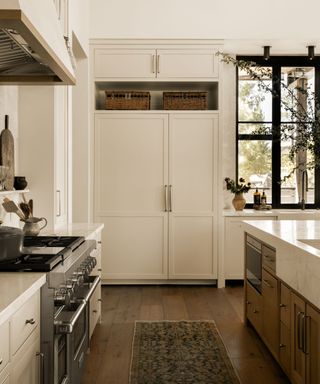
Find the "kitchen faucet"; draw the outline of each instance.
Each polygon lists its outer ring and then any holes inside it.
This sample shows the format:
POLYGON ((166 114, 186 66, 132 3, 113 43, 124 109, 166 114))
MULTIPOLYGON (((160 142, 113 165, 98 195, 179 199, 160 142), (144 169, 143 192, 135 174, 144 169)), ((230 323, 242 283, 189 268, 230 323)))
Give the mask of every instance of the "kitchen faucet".
POLYGON ((308 175, 307 170, 303 170, 302 173, 302 187, 301 200, 300 205, 301 203, 301 209, 304 210, 305 210, 305 192, 309 191, 308 190, 308 175))

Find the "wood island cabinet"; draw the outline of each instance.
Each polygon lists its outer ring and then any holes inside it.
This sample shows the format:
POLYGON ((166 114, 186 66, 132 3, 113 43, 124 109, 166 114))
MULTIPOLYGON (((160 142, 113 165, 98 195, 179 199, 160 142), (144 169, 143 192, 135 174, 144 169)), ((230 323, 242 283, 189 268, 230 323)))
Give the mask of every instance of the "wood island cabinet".
POLYGON ((291 358, 291 373, 293 384, 318 384, 320 381, 320 312, 295 293, 292 293, 291 298, 291 325, 292 329, 291 338, 292 351, 291 358))
POLYGON ((261 294, 245 279, 246 313, 246 318, 259 334, 290 380, 294 384, 320 384, 320 311, 276 276, 272 268, 275 260, 275 251, 260 241, 262 252, 262 281, 261 294))

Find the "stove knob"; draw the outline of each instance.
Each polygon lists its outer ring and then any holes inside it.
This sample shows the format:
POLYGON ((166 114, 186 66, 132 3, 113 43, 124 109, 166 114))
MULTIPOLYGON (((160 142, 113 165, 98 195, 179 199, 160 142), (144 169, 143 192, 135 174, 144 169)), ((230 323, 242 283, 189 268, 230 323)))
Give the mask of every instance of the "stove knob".
POLYGON ((73 293, 75 289, 75 285, 76 286, 74 282, 68 279, 65 284, 64 284, 59 287, 65 289, 71 293, 73 293))
POLYGON ((70 301, 70 293, 67 289, 63 288, 60 288, 55 292, 54 297, 54 303, 56 306, 69 305, 70 301))
POLYGON ((83 283, 84 279, 84 274, 81 270, 77 270, 77 271, 73 273, 74 279, 76 279, 77 283, 77 285, 81 285, 83 283))

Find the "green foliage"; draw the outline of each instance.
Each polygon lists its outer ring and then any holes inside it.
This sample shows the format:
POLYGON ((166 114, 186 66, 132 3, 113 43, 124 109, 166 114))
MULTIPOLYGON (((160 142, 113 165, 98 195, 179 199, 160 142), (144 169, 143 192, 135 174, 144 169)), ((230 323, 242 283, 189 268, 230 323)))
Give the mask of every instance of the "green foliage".
POLYGON ((233 193, 238 194, 243 193, 247 193, 251 188, 251 184, 250 182, 246 184, 245 179, 241 178, 239 178, 239 182, 226 177, 225 179, 226 185, 227 190, 229 190, 233 193))

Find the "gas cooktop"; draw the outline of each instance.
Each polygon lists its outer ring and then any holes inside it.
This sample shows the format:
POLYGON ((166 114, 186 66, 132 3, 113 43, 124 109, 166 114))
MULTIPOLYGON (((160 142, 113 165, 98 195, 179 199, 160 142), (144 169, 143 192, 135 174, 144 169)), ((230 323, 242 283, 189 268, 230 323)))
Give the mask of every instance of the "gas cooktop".
POLYGON ((77 249, 84 241, 84 237, 64 236, 25 236, 24 241, 23 253, 15 259, 0 263, 0 271, 36 271, 47 272, 53 270, 57 265, 61 263, 69 257, 75 249, 77 249))

